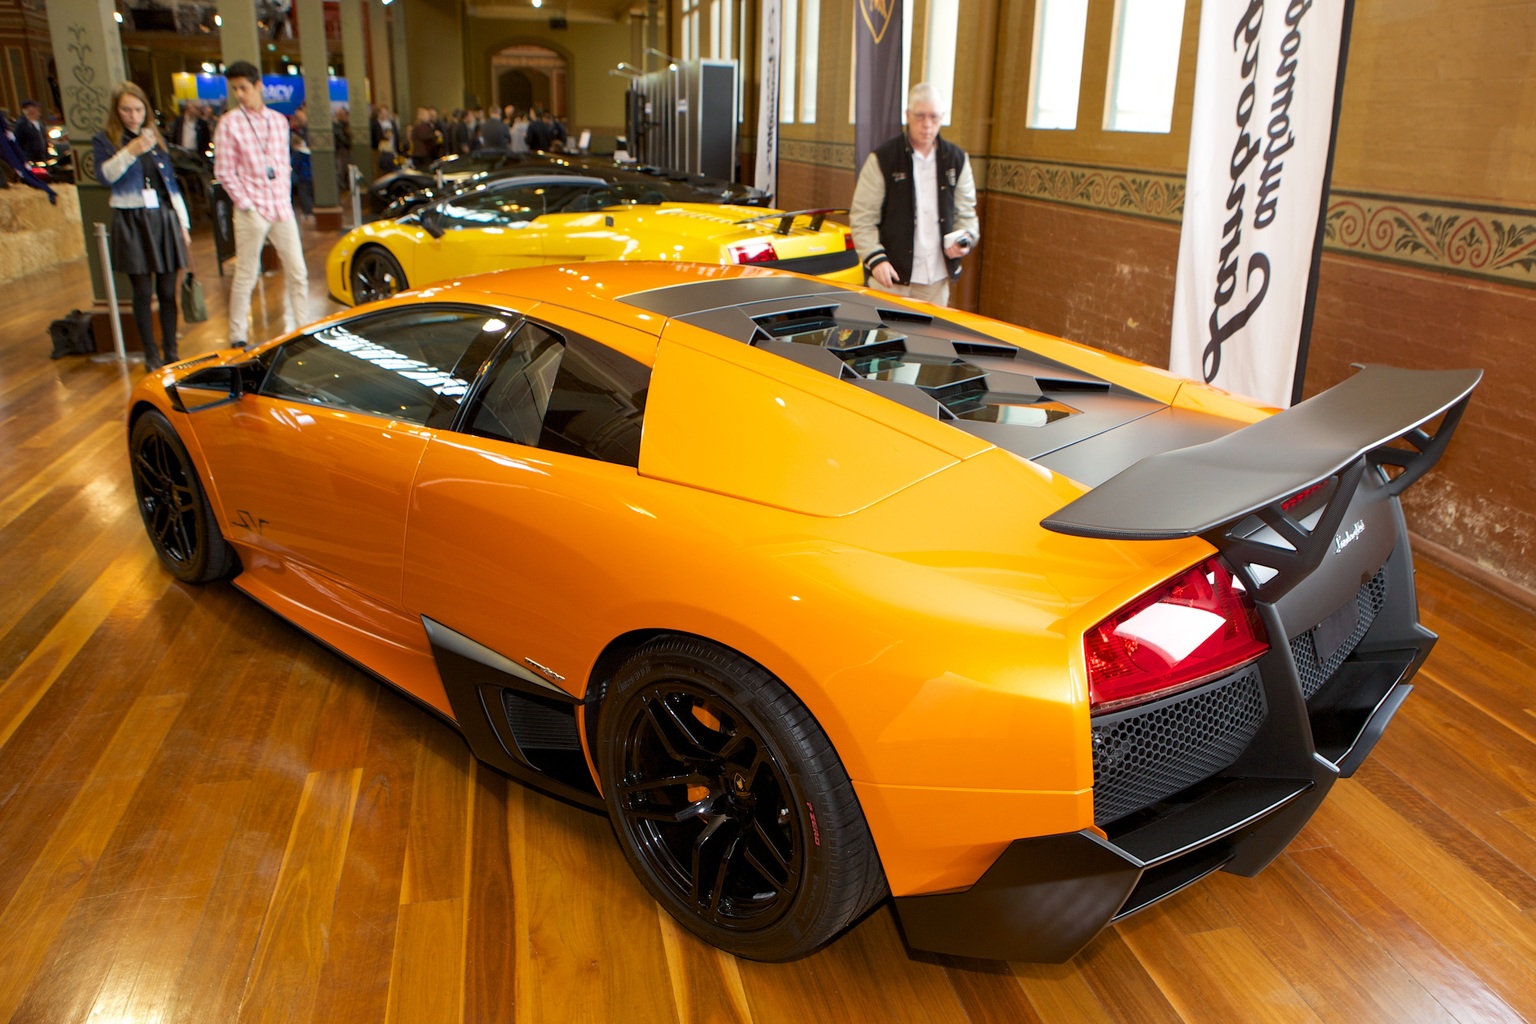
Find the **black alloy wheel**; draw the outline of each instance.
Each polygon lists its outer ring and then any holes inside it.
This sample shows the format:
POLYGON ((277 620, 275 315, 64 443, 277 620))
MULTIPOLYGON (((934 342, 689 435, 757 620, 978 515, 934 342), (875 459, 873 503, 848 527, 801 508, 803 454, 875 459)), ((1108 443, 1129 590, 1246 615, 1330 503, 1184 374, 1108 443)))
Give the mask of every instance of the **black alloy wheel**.
POLYGON ((868 829, 847 776, 829 741, 806 709, 772 674, 735 653, 686 636, 655 640, 630 658, 619 671, 599 716, 601 769, 613 824, 633 868, 658 901, 693 933, 738 956, 778 962, 808 954, 836 935, 884 895, 885 883, 868 829))
POLYGON ((403 270, 397 260, 385 250, 376 246, 367 246, 354 257, 351 273, 351 285, 354 304, 359 305, 388 298, 408 288, 403 270))
POLYGON ((149 411, 135 420, 130 437, 130 455, 136 498, 148 535, 163 565, 181 581, 201 584, 227 576, 238 566, 237 556, 221 533, 212 508, 187 451, 167 419, 158 411, 149 411))

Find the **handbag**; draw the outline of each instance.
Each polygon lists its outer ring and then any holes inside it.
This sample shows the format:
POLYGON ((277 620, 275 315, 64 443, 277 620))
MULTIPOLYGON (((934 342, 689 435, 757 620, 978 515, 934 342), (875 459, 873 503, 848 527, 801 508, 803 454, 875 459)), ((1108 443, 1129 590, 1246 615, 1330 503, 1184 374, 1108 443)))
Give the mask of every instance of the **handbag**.
POLYGON ((180 286, 180 303, 184 321, 188 323, 199 323, 208 320, 208 312, 203 287, 190 270, 184 277, 180 286))
POLYGON ((71 311, 66 317, 53 321, 50 325, 49 330, 52 346, 51 358, 56 359, 69 355, 95 353, 96 347, 91 314, 76 309, 71 311))

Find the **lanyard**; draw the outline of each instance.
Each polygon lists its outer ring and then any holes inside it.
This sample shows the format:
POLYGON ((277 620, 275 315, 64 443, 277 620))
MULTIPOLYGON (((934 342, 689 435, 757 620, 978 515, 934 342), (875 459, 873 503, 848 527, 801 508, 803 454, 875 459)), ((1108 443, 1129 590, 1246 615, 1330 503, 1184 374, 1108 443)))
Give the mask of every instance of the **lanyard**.
POLYGON ((268 178, 272 177, 275 166, 270 156, 268 141, 258 130, 256 123, 252 121, 251 117, 243 105, 239 109, 246 120, 253 136, 258 142, 262 155, 267 165, 266 169, 268 178))

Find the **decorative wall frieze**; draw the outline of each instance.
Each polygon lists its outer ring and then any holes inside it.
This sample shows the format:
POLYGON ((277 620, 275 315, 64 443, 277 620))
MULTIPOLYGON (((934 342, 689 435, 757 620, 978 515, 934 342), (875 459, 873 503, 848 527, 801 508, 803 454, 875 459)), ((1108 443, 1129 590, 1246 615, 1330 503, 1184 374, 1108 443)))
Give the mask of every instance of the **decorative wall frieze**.
POLYGON ((1033 160, 1021 160, 994 156, 987 163, 985 185, 986 191, 1178 223, 1182 221, 1185 186, 1184 175, 1033 160))
POLYGON ((847 170, 854 170, 854 144, 815 140, 792 139, 781 136, 779 142, 780 159, 847 170))
POLYGON ((1334 189, 1330 195, 1325 227, 1325 250, 1532 287, 1536 287, 1536 211, 1378 195, 1334 189))

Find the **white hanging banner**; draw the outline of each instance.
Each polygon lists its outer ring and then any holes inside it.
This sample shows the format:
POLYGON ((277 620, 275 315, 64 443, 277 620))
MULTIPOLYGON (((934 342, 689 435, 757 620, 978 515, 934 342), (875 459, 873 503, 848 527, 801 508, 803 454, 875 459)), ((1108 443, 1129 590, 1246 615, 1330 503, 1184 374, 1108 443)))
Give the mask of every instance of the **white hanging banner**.
POLYGON ((755 186, 766 191, 777 200, 777 146, 778 140, 782 17, 781 0, 761 0, 760 57, 758 64, 761 75, 755 186))
POLYGON ((1291 402, 1331 138, 1345 0, 1203 0, 1191 139, 1173 314, 1170 370, 1282 408, 1291 402))

